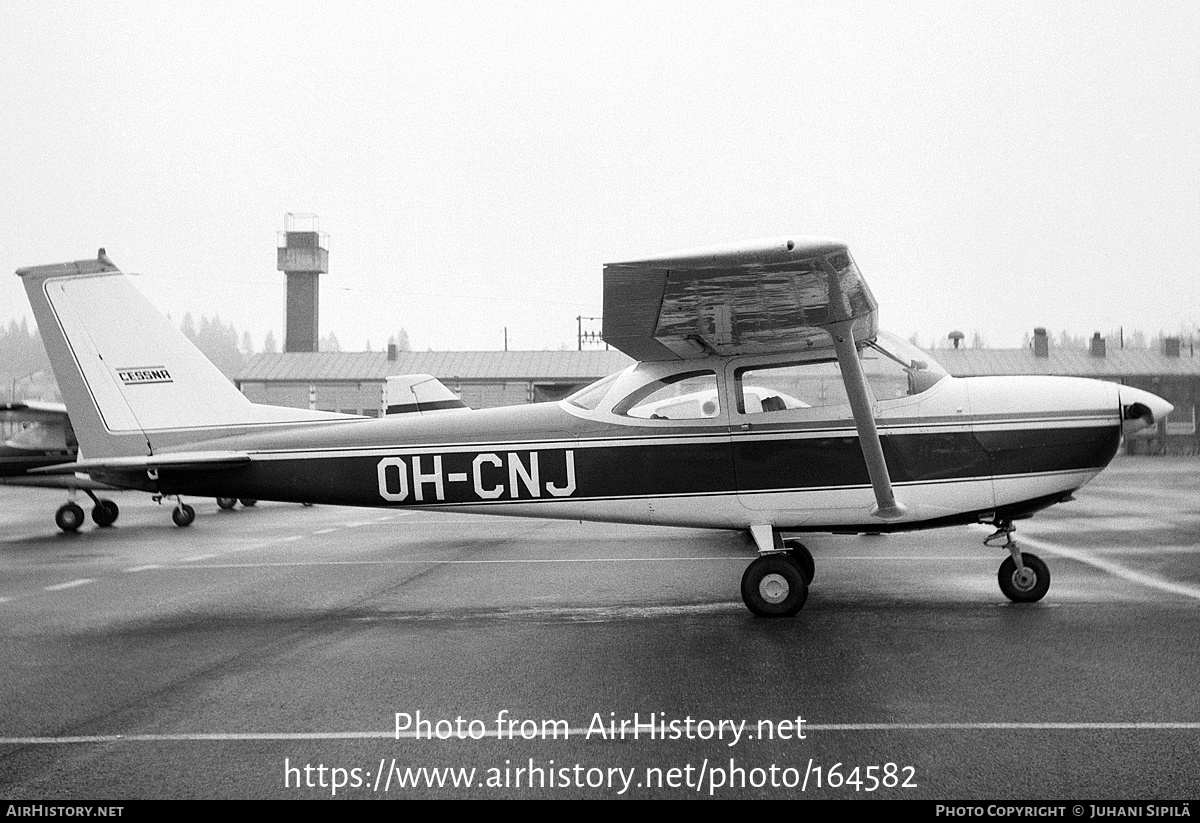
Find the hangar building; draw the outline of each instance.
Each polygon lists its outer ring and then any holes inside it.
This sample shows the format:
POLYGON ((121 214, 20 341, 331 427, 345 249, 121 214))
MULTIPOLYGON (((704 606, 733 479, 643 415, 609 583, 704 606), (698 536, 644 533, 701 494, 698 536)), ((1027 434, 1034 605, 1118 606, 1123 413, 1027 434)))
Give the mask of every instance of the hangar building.
POLYGON ((1182 345, 1180 338, 1164 338, 1162 349, 1120 348, 1109 350, 1098 332, 1093 336, 1088 349, 1066 348, 1051 345, 1045 329, 1035 329, 1031 347, 1016 349, 938 349, 930 354, 953 376, 1026 375, 1077 376, 1110 381, 1149 391, 1162 397, 1176 407, 1168 420, 1126 441, 1126 449, 1133 453, 1199 454, 1200 448, 1196 427, 1196 409, 1200 402, 1200 362, 1193 347, 1182 345))
POLYGON ((235 383, 253 402, 377 416, 385 405, 383 396, 387 376, 406 374, 432 374, 474 409, 556 400, 631 364, 632 360, 620 352, 608 350, 568 351, 538 351, 398 352, 393 345, 387 352, 292 353, 252 355, 235 383))

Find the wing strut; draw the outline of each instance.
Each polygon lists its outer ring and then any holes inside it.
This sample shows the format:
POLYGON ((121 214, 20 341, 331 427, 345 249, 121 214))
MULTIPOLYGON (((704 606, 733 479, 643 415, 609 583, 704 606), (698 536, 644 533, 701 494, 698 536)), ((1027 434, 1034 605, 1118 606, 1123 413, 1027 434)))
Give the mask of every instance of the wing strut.
POLYGON ((825 326, 833 339, 834 347, 858 432, 860 444, 874 491, 877 504, 871 512, 872 516, 884 520, 895 520, 903 517, 907 510, 895 497, 871 406, 866 379, 858 355, 853 333, 854 318, 830 323, 825 326))

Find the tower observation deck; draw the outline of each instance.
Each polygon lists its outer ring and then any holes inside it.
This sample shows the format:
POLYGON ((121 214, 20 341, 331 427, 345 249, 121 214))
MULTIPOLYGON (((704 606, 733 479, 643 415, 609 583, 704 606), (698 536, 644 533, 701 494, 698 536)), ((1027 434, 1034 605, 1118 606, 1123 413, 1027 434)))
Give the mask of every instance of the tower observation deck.
POLYGON ((284 352, 318 352, 319 334, 319 275, 328 272, 328 248, 327 235, 319 231, 317 215, 287 213, 285 220, 285 231, 280 233, 277 251, 277 269, 284 272, 287 277, 286 310, 284 345, 284 352))

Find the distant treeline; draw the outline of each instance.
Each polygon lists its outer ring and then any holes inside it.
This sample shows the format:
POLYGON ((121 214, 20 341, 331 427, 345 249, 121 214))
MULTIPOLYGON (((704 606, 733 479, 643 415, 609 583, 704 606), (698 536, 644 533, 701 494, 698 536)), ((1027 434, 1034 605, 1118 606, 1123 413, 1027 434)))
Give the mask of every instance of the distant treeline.
POLYGON ((246 356, 253 353, 252 342, 248 331, 240 337, 236 329, 232 324, 226 325, 221 322, 219 315, 211 318, 203 315, 197 324, 190 313, 186 313, 180 324, 181 331, 228 377, 232 378, 244 369, 246 356))
POLYGON ((40 370, 49 368, 49 361, 40 337, 35 330, 31 330, 26 319, 22 318, 19 323, 15 320, 11 320, 6 328, 0 330, 0 372, 10 381, 40 370))
MULTIPOLYGON (((15 398, 56 400, 60 397, 40 335, 24 319, 9 321, 7 327, 0 327, 0 399, 7 402, 12 394, 15 398)), ((202 316, 198 322, 187 312, 180 323, 181 331, 231 380, 245 369, 247 357, 256 352, 250 332, 239 333, 233 325, 223 323, 218 316, 202 316)), ((332 331, 320 339, 320 351, 341 351, 340 343, 332 331)), ((410 350, 408 336, 403 328, 388 340, 402 351, 410 350)), ((280 350, 273 332, 267 331, 261 349, 262 353, 274 353, 280 350)))
MULTIPOLYGON (((7 327, 0 328, 0 396, 5 401, 11 399, 39 399, 56 400, 60 397, 40 335, 23 319, 10 321, 7 327)), ((222 323, 219 317, 210 318, 203 316, 198 323, 187 313, 180 326, 184 334, 228 377, 233 377, 244 368, 246 355, 252 353, 252 342, 248 332, 240 336, 233 326, 222 323)), ((264 344, 265 351, 274 345, 274 337, 269 331, 264 344)))

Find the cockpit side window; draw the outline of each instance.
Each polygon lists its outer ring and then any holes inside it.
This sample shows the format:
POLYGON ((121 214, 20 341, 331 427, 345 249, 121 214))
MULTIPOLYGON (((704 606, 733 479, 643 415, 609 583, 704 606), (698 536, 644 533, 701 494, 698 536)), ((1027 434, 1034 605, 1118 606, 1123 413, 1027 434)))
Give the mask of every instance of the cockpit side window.
POLYGON ((599 380, 583 388, 566 398, 566 402, 583 409, 590 411, 595 410, 605 397, 609 389, 622 372, 617 372, 599 380))
POLYGON ((836 361, 823 360, 811 362, 744 368, 735 371, 739 412, 745 414, 755 414, 847 404, 848 402, 836 361))
POLYGON ((699 420, 717 417, 721 411, 716 373, 709 371, 696 371, 670 375, 641 386, 614 407, 614 414, 640 419, 659 420, 699 420))

